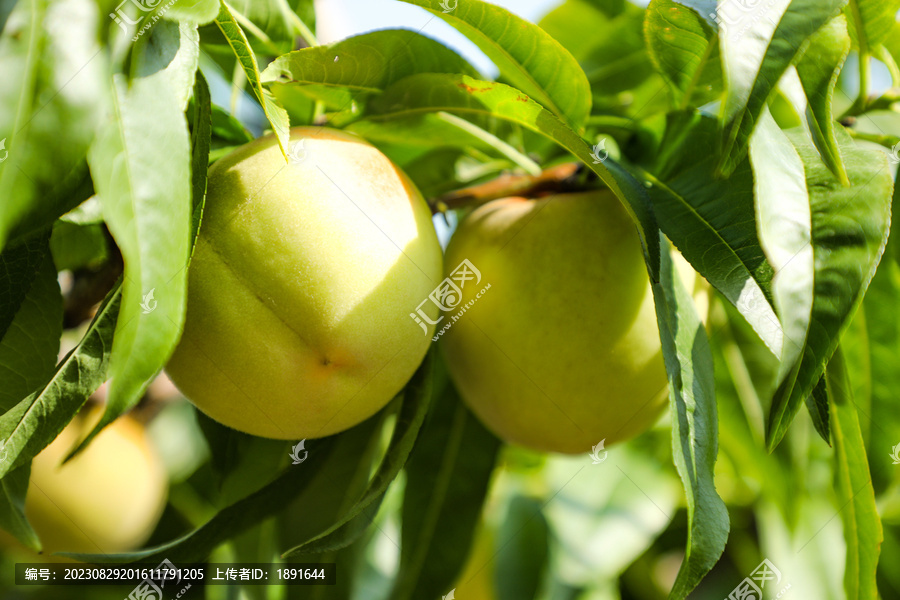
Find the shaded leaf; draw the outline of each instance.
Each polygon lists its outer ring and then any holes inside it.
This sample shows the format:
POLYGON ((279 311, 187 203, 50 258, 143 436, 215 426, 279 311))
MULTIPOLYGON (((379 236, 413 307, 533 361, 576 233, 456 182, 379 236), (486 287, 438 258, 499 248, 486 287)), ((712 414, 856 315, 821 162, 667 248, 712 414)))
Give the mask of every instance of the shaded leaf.
POLYGON ((673 0, 653 0, 647 8, 644 30, 650 56, 658 71, 672 88, 676 103, 682 107, 690 106, 692 97, 697 96, 696 104, 704 104, 715 96, 721 83, 721 68, 716 31, 695 10, 673 0))
POLYGON ((771 291, 780 321, 783 340, 775 385, 796 377, 811 317, 814 286, 814 255, 811 243, 812 232, 810 201, 804 164, 788 138, 775 122, 768 110, 764 108, 757 127, 750 141, 749 152, 754 175, 754 191, 759 241, 774 271, 771 291))
POLYGON ((537 595, 545 571, 548 558, 550 533, 547 521, 543 514, 541 502, 537 499, 524 496, 514 496, 510 502, 504 519, 499 529, 495 543, 496 552, 493 559, 496 563, 495 580, 495 588, 498 600, 533 600, 537 595))
POLYGON ((838 347, 830 361, 825 375, 831 403, 831 417, 835 456, 835 469, 841 518, 844 524, 844 536, 847 546, 844 586, 848 598, 876 600, 879 596, 876 584, 876 572, 883 533, 867 461, 865 447, 842 353, 838 347))
POLYGON ((846 0, 793 0, 788 3, 782 0, 775 5, 759 3, 753 10, 741 11, 739 25, 720 28, 721 48, 726 85, 726 98, 722 108, 723 143, 718 168, 719 173, 729 176, 737 167, 746 154, 748 142, 768 98, 789 66, 798 58, 808 38, 834 16, 846 0), (783 12, 775 25, 780 8, 783 12))
POLYGON ((278 103, 270 91, 262 86, 257 59, 242 29, 223 0, 220 0, 220 10, 215 22, 230 45, 246 76, 275 134, 280 148, 287 162, 290 123, 287 113, 278 103))
POLYGON ((5 249, 0 254, 0 340, 5 335, 26 296, 45 259, 48 236, 48 231, 31 236, 5 249))
POLYGON ((0 436, 4 441, 7 459, 0 462, 0 477, 4 477, 10 470, 30 463, 31 459, 52 442, 79 411, 92 393, 105 381, 109 355, 112 344, 121 295, 121 282, 109 294, 79 343, 59 364, 56 371, 43 388, 30 395, 0 417, 0 436))
POLYGON ((810 38, 809 45, 801 59, 797 62, 796 67, 808 101, 806 118, 812 133, 813 140, 825 163, 845 186, 849 183, 835 134, 835 122, 833 114, 833 96, 841 69, 850 51, 850 39, 847 32, 847 23, 844 16, 832 20, 810 38))
POLYGON ((826 379, 823 377, 815 387, 812 394, 806 398, 806 403, 811 419, 816 430, 823 439, 827 443, 831 446, 831 442, 829 406, 827 390, 826 379))
POLYGON ((25 516, 24 505, 30 477, 30 462, 0 479, 0 486, 3 492, 0 496, 0 528, 10 533, 27 547, 40 552, 41 545, 38 537, 25 516))
POLYGON ((670 114, 655 176, 644 174, 652 184, 649 194, 663 231, 694 268, 735 306, 775 355, 781 356, 783 335, 779 321, 768 299, 771 292, 772 271, 757 237, 752 170, 749 161, 744 161, 728 180, 717 179, 714 175, 716 157, 708 152, 718 136, 715 120, 692 111, 685 111, 670 114))
POLYGON ((400 568, 391 598, 395 600, 440 597, 450 588, 464 566, 470 550, 501 442, 483 427, 462 402, 457 391, 450 385, 437 398, 427 417, 415 449, 406 467, 407 477, 402 515, 403 533, 400 568))
POLYGON ((0 410, 8 410, 43 384, 52 373, 58 358, 63 316, 63 303, 52 258, 45 240, 42 261, 13 320, 0 340, 0 410))
POLYGON ((194 108, 191 121, 191 199, 192 211, 190 238, 190 244, 192 250, 200 227, 207 189, 209 159, 212 129, 212 107, 210 94, 207 82, 201 71, 197 70, 193 94, 194 108))
POLYGON ((825 165, 803 131, 793 130, 787 133, 804 162, 812 212, 812 242, 815 264, 814 296, 810 324, 796 378, 787 378, 776 390, 770 411, 767 430, 767 443, 770 450, 780 442, 792 420, 821 377, 829 360, 874 274, 885 245, 890 221, 890 203, 893 186, 890 170, 883 152, 860 148, 843 133, 839 133, 839 140, 851 186, 844 187, 825 165))
POLYGON ((730 529, 728 510, 716 491, 714 480, 714 469, 718 451, 718 426, 713 361, 705 329, 695 310, 691 296, 684 288, 675 272, 665 240, 661 235, 662 254, 660 280, 653 288, 663 354, 669 381, 669 393, 672 417, 672 437, 674 461, 685 488, 689 532, 685 557, 669 595, 670 599, 684 599, 713 567, 723 553, 730 529))
POLYGON ((555 40, 537 26, 500 7, 477 0, 458 2, 452 11, 444 9, 441 0, 403 0, 423 8, 446 21, 472 40, 495 64, 504 78, 577 130, 585 122, 591 107, 590 86, 584 73, 572 55, 555 40))
POLYGON ((431 351, 406 387, 389 448, 365 492, 344 515, 323 532, 285 552, 282 557, 288 557, 303 553, 316 553, 343 548, 353 542, 373 518, 374 514, 388 487, 406 463, 415 443, 429 407, 431 397, 432 375, 434 357, 431 351), (365 510, 371 511, 367 516, 365 510))
POLYGON ((851 379, 858 375, 871 380, 871 406, 869 414, 871 421, 869 440, 869 464, 876 492, 880 493, 887 489, 897 475, 897 467, 886 450, 900 443, 900 413, 897 409, 897 400, 900 396, 900 320, 896 310, 900 303, 900 228, 897 224, 900 220, 900 189, 896 179, 892 203, 893 229, 883 256, 863 302, 866 317, 865 322, 868 341, 870 373, 850 373, 851 379))

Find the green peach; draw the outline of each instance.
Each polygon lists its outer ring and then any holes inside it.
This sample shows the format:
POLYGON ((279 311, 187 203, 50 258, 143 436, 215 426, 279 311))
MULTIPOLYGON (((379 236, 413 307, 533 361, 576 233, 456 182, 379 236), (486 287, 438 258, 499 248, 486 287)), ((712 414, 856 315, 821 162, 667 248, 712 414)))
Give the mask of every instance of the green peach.
POLYGON ((666 406, 667 384, 651 288, 636 229, 618 199, 608 191, 560 195, 533 201, 517 198, 498 199, 474 210, 460 225, 447 248, 445 263, 449 271, 466 258, 483 274, 481 283, 463 287, 464 314, 441 335, 450 373, 470 409, 501 439, 537 450, 585 454, 603 439, 608 444, 628 439, 651 427, 666 406))
POLYGON ((201 410, 222 424, 254 435, 280 439, 317 438, 345 430, 377 412, 402 389, 426 353, 431 338, 408 316, 441 279, 442 259, 429 208, 410 180, 376 148, 355 136, 323 128, 294 128, 291 132, 291 161, 286 163, 273 136, 260 138, 232 152, 211 167, 203 220, 189 270, 187 316, 182 338, 166 368, 177 387, 201 410))

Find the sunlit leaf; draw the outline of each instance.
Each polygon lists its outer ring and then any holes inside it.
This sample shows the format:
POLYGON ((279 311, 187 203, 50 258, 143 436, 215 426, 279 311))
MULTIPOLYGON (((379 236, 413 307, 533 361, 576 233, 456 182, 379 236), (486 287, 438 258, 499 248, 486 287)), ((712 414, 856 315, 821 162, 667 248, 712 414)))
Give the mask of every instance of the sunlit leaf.
POLYGON ((590 111, 590 86, 584 73, 572 55, 555 40, 538 27, 520 18, 503 8, 477 0, 466 0, 456 3, 454 10, 446 10, 441 0, 403 0, 406 2, 420 6, 448 22, 473 41, 498 67, 502 76, 516 87, 576 129, 581 127, 590 111))

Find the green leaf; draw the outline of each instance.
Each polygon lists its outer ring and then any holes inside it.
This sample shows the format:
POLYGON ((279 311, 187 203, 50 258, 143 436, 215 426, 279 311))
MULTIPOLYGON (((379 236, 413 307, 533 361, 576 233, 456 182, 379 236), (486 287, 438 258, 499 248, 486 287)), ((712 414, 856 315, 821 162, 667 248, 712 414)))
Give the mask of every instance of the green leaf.
POLYGON ((442 18, 472 40, 498 67, 502 76, 513 85, 565 121, 577 131, 581 128, 590 112, 591 104, 590 85, 584 73, 572 55, 555 40, 538 27, 502 8, 477 0, 467 0, 457 3, 456 8, 449 12, 442 7, 441 0, 403 0, 421 7, 442 18))
POLYGON ((79 411, 92 393, 105 381, 110 350, 121 298, 121 283, 118 283, 108 295, 79 343, 64 359, 44 386, 20 402, 0 417, 0 432, 7 458, 0 462, 0 478, 5 477, 10 470, 29 464, 31 459, 52 442, 79 411))
POLYGON ((190 242, 192 250, 200 227, 207 189, 209 159, 212 130, 212 107, 210 94, 207 82, 201 71, 197 69, 193 95, 193 107, 191 123, 191 176, 192 222, 190 236, 190 242))
POLYGON ((669 383, 669 391, 672 419, 672 437, 674 461, 685 488, 689 532, 684 561, 669 595, 670 599, 683 600, 713 567, 723 553, 729 532, 729 518, 726 506, 716 491, 714 480, 714 468, 718 452, 718 424, 712 356, 705 329, 695 310, 691 296, 684 288, 674 270, 667 244, 661 233, 662 250, 660 280, 653 288, 663 352, 669 383))
POLYGON ((159 79, 164 75, 177 99, 180 110, 184 111, 191 96, 197 70, 199 65, 199 37, 196 26, 185 23, 178 24, 162 19, 150 30, 150 34, 143 36, 132 54, 133 60, 131 75, 134 78, 144 78, 156 75, 159 79))
POLYGON ((393 600, 436 598, 446 593, 461 572, 469 553, 501 442, 484 428, 460 400, 458 392, 450 385, 437 398, 434 406, 429 412, 418 443, 406 467, 407 475, 402 518, 403 528, 400 567, 391 596, 393 600))
POLYGON ((106 236, 103 226, 99 224, 77 224, 61 219, 54 224, 50 240, 50 248, 56 268, 60 271, 87 268, 96 268, 103 264, 109 257, 109 253, 106 236))
POLYGON ((721 174, 730 175, 746 155, 747 145, 762 110, 772 92, 787 69, 800 55, 807 40, 837 13, 846 0, 791 0, 776 26, 773 21, 775 10, 773 6, 760 4, 753 10, 745 11, 739 20, 740 25, 720 30, 720 45, 726 82, 726 98, 723 104, 721 119, 724 132, 718 170, 721 174))
POLYGON ((235 19, 224 0, 220 0, 220 10, 215 22, 230 45, 246 76, 275 134, 282 153, 287 161, 290 124, 288 114, 278 103, 270 91, 262 86, 257 59, 242 29, 235 19))
POLYGON ((500 526, 495 543, 494 561, 496 562, 495 585, 498 600, 535 600, 541 584, 548 558, 550 533, 546 518, 544 517, 542 504, 538 499, 517 495, 510 501, 505 518, 500 526))
POLYGON ((869 437, 869 464, 876 492, 881 492, 888 488, 896 477, 897 467, 886 450, 900 443, 900 414, 895 403, 900 396, 900 317, 897 313, 897 308, 900 304, 900 226, 900 186, 895 178, 895 186, 892 204, 893 229, 883 256, 863 302, 866 318, 865 322, 870 356, 870 373, 860 374, 850 372, 851 378, 856 375, 869 378, 871 382, 871 407, 870 414, 872 425, 869 437))
POLYGON ((285 552, 282 556, 286 558, 299 554, 323 552, 342 548, 353 542, 362 532, 361 522, 367 524, 374 516, 375 509, 366 519, 365 510, 376 507, 381 501, 390 483, 394 480, 406 463, 415 443, 429 407, 431 398, 432 374, 434 357, 432 352, 427 355, 424 361, 403 392, 403 401, 396 422, 390 445, 377 471, 363 494, 346 513, 325 531, 285 552))
POLYGON ((844 187, 826 166, 802 130, 787 132, 805 165, 812 212, 812 242, 815 264, 814 294, 810 324, 796 378, 788 378, 776 389, 770 411, 767 430, 767 444, 770 450, 780 442, 794 417, 821 377, 829 360, 872 278, 886 242, 890 219, 890 205, 893 183, 885 155, 880 151, 860 148, 841 131, 839 139, 851 186, 844 187))
POLYGON ((50 376, 57 362, 62 328, 63 303, 52 258, 45 241, 43 259, 12 322, 0 341, 0 410, 6 411, 35 390, 50 376))
POLYGON ((113 76, 115 112, 104 125, 89 153, 89 161, 106 222, 122 253, 125 265, 121 307, 110 360, 110 383, 107 407, 101 420, 75 452, 82 450, 99 431, 138 402, 146 387, 167 361, 179 339, 184 319, 191 213, 190 141, 185 118, 167 72, 161 71, 153 75, 134 80, 129 88, 121 75, 113 76))
POLYGON ((314 4, 314 0, 234 0, 228 3, 231 8, 244 16, 263 32, 271 42, 265 45, 269 47, 276 45, 282 48, 278 54, 297 48, 299 36, 307 46, 318 45, 313 32, 316 23, 314 4))
POLYGON ((659 85, 651 85, 651 97, 638 101, 641 96, 640 86, 654 74, 654 67, 648 49, 644 33, 644 23, 645 11, 629 3, 624 3, 626 9, 610 21, 609 25, 595 35, 596 42, 587 56, 583 59, 582 64, 594 95, 595 109, 603 110, 609 101, 620 107, 624 102, 617 96, 625 92, 626 104, 637 103, 636 109, 640 112, 653 110, 648 102, 660 92, 659 85))
POLYGON ((806 118, 811 130, 813 140, 828 167, 844 185, 850 185, 836 139, 833 111, 833 95, 841 69, 850 51, 850 40, 847 30, 847 20, 842 16, 832 20, 810 38, 809 45, 801 59, 797 62, 796 67, 808 101, 806 118))
POLYGON ((369 118, 375 122, 406 118, 416 115, 440 111, 469 116, 493 116, 519 124, 552 140, 573 154, 598 175, 603 182, 614 192, 637 224, 651 279, 657 280, 659 259, 657 227, 644 187, 612 159, 600 161, 592 155, 590 145, 551 113, 519 91, 503 84, 476 80, 464 75, 418 74, 406 78, 394 84, 369 103, 369 118))
POLYGON ((877 600, 879 596, 876 584, 876 572, 883 533, 867 461, 865 447, 842 353, 839 347, 834 353, 826 371, 827 388, 831 399, 831 414, 838 499, 847 547, 844 586, 848 598, 857 598, 861 600, 877 600))
POLYGON ((751 139, 749 149, 754 176, 754 192, 759 242, 774 270, 771 291, 779 317, 783 335, 781 352, 776 354, 780 359, 775 384, 779 385, 788 378, 795 379, 810 323, 814 288, 814 252, 811 244, 812 232, 810 201, 804 164, 791 142, 777 124, 768 110, 764 108, 760 115, 759 123, 751 139))
POLYGON ((219 0, 179 0, 168 8, 164 18, 175 21, 189 23, 195 25, 210 23, 215 19, 219 11, 219 0))
POLYGON ((477 75, 473 67, 454 51, 431 39, 412 31, 396 29, 390 29, 355 36, 330 45, 304 49, 288 53, 277 58, 261 73, 262 83, 276 82, 280 84, 321 84, 348 88, 354 94, 380 92, 393 83, 409 75, 426 72, 477 75))
POLYGON ((748 322, 775 355, 781 356, 783 336, 778 319, 768 299, 771 289, 772 271, 757 237, 752 173, 749 161, 744 161, 729 179, 721 180, 714 176, 715 156, 708 151, 715 143, 718 133, 715 120, 693 111, 683 111, 670 114, 655 177, 644 173, 651 184, 649 193, 662 230, 699 273, 737 307, 748 322))
POLYGON ((829 410, 829 405, 826 381, 824 376, 815 387, 812 394, 807 397, 806 403, 812 422, 817 432, 831 447, 831 430, 829 410))
POLYGON ((896 16, 900 8, 900 0, 849 0, 844 9, 850 25, 849 30, 855 46, 865 53, 887 40, 896 21, 896 16))
POLYGON ((84 199, 73 193, 87 176, 85 156, 97 125, 108 104, 104 74, 107 70, 106 54, 97 42, 98 26, 102 21, 95 3, 87 0, 34 0, 30 2, 19 2, 7 20, 0 42, 0 71, 3 81, 0 91, 0 156, 4 158, 0 168, 0 250, 12 238, 50 226, 54 220, 84 199))
POLYGON ((40 552, 41 545, 38 537, 26 518, 24 508, 26 495, 29 484, 30 474, 30 463, 19 468, 0 479, 0 486, 4 492, 0 496, 0 528, 12 534, 27 547, 40 552))
POLYGON ((594 46, 598 43, 597 34, 608 26, 610 18, 589 0, 567 0, 551 11, 538 22, 539 26, 568 50, 579 61, 583 60, 594 46))
POLYGON ((48 240, 48 232, 41 232, 6 248, 0 255, 0 340, 4 336, 19 311, 26 296, 45 259, 48 240))
POLYGON ((714 98, 720 91, 722 77, 717 34, 704 18, 691 8, 673 0, 652 0, 647 8, 644 29, 649 54, 656 68, 673 90, 675 102, 683 108, 691 105, 691 97, 698 96, 697 104, 704 104, 714 98))

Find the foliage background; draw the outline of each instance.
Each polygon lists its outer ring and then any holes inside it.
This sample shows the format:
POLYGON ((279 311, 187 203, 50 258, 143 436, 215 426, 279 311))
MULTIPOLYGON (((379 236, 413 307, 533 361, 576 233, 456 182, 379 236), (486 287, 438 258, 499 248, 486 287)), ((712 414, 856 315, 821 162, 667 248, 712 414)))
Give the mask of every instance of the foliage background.
MULTIPOLYGON (((900 485, 889 453, 900 440, 900 338, 898 250, 888 233, 897 164, 900 37, 897 0, 719 2, 699 0, 654 0, 646 10, 618 0, 568 0, 532 26, 478 0, 462 0, 452 13, 423 0, 419 29, 373 33, 311 49, 315 10, 307 0, 177 3, 135 42, 109 19, 115 2, 22 0, 0 4, 0 133, 9 155, 0 166, 0 409, 4 451, 0 526, 27 545, 36 542, 21 512, 30 459, 49 443, 105 380, 106 423, 131 410, 146 420, 171 472, 170 504, 146 551, 107 559, 337 561, 341 584, 332 588, 209 588, 208 598, 438 598, 455 588, 458 598, 684 598, 724 597, 766 557, 778 566, 791 588, 785 598, 872 598, 900 598, 900 485), (578 158, 585 166, 579 185, 612 188, 636 218, 652 280, 672 388, 673 414, 644 436, 610 450, 607 461, 544 455, 502 445, 461 406, 435 352, 389 409, 345 434, 308 443, 311 458, 302 469, 290 469, 287 444, 239 434, 206 419, 155 379, 181 333, 186 261, 201 216, 207 164, 270 128, 284 138, 287 125, 325 123, 358 133, 382 148, 433 199, 510 171, 525 175, 578 158), (705 328, 670 272, 669 239, 715 288, 705 328), (426 37, 441 19, 462 30, 497 66, 497 81, 426 37), (139 302, 152 287, 160 309, 144 317, 139 302), (591 154, 602 141, 610 158, 598 163, 591 154)), ((11 589, 11 563, 23 555, 9 550, 0 573, 5 593, 38 598, 84 597, 84 588, 11 589)), ((122 597, 119 589, 95 589, 91 598, 122 597)), ((447 215, 451 229, 465 208, 447 215)))

